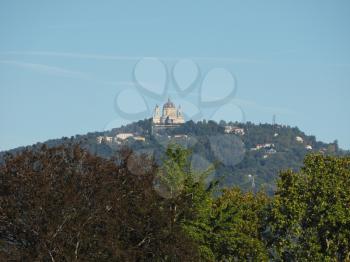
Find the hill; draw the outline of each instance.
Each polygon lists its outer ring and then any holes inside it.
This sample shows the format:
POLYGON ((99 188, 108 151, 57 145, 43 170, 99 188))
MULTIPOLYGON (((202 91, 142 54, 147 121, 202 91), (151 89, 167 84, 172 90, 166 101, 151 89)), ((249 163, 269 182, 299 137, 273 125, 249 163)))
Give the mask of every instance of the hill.
POLYGON ((44 144, 50 147, 69 143, 78 144, 93 154, 106 158, 112 157, 123 147, 129 147, 134 150, 136 154, 148 154, 160 162, 165 149, 169 143, 178 143, 187 148, 191 148, 193 153, 191 162, 194 169, 201 171, 207 168, 214 162, 215 168, 209 179, 218 179, 221 187, 238 186, 244 190, 250 189, 257 190, 262 188, 272 195, 275 188, 275 181, 278 175, 279 171, 287 169, 298 171, 302 165, 305 155, 311 152, 320 152, 327 155, 344 155, 350 153, 339 148, 337 142, 327 143, 316 140, 315 136, 307 135, 296 127, 280 125, 229 122, 221 121, 217 123, 213 121, 201 121, 197 122, 189 121, 182 125, 174 128, 153 128, 151 119, 146 119, 104 132, 95 132, 84 135, 79 135, 69 138, 65 137, 44 142, 27 147, 23 147, 0 153, 0 161, 8 153, 16 153, 24 150, 25 148, 35 150, 39 148, 44 144))

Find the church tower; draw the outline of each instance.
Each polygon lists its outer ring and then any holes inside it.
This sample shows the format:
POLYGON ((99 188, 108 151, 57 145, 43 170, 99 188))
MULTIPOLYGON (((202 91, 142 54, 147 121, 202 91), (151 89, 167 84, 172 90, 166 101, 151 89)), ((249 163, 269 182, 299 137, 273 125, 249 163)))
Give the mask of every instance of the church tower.
POLYGON ((161 116, 160 113, 160 109, 158 105, 157 104, 154 110, 153 117, 153 123, 156 124, 160 124, 160 120, 161 116))

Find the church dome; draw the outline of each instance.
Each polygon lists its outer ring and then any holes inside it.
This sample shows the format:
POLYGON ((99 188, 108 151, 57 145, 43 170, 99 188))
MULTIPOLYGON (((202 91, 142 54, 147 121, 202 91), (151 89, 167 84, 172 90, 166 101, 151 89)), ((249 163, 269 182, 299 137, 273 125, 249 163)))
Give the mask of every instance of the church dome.
POLYGON ((175 107, 174 103, 169 100, 171 99, 168 99, 168 100, 164 105, 163 107, 166 108, 175 108, 175 107))
POLYGON ((181 111, 180 105, 178 109, 177 109, 174 103, 169 98, 168 100, 163 106, 162 114, 161 115, 160 109, 157 104, 154 110, 153 118, 153 122, 156 126, 158 125, 163 126, 161 125, 169 126, 173 126, 181 124, 185 123, 184 122, 184 117, 181 111))

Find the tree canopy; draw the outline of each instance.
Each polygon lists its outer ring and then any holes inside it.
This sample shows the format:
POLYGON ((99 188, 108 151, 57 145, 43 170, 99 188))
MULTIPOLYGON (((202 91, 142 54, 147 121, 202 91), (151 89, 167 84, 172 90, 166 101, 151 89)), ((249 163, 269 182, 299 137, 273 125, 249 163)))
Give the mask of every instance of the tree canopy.
POLYGON ((191 165, 191 151, 178 145, 170 145, 166 150, 161 163, 157 163, 147 155, 140 155, 127 148, 122 149, 115 157, 107 160, 93 155, 75 144, 51 148, 44 146, 38 150, 32 151, 27 150, 15 156, 7 156, 4 164, 0 166, 0 260, 38 261, 184 261, 350 261, 350 158, 318 155, 308 155, 305 159, 303 168, 298 172, 288 170, 280 172, 276 193, 272 198, 263 192, 244 192, 237 188, 218 189, 215 179, 208 183, 206 179, 212 167, 201 171, 195 170, 191 165))
POLYGON ((308 155, 304 162, 304 166, 300 172, 296 173, 289 171, 281 172, 277 187, 278 189, 271 204, 267 210, 266 232, 268 243, 271 253, 276 259, 287 261, 293 260, 298 261, 302 260, 315 261, 350 261, 350 158, 340 158, 328 156, 316 155, 308 155))

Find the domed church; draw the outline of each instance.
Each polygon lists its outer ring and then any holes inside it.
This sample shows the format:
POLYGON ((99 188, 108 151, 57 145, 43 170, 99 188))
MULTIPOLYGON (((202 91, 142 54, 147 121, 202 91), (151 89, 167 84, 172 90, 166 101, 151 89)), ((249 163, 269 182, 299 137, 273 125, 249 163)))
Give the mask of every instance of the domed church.
POLYGON ((158 125, 175 125, 182 124, 186 121, 184 121, 184 117, 182 113, 180 105, 177 109, 176 107, 172 101, 168 97, 168 101, 163 105, 162 114, 160 114, 160 108, 157 104, 154 110, 153 117, 153 124, 158 125))

